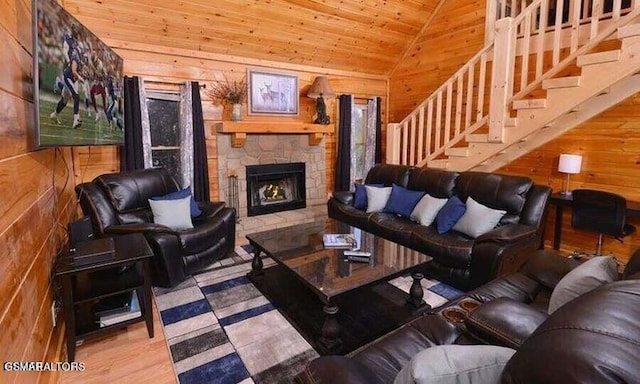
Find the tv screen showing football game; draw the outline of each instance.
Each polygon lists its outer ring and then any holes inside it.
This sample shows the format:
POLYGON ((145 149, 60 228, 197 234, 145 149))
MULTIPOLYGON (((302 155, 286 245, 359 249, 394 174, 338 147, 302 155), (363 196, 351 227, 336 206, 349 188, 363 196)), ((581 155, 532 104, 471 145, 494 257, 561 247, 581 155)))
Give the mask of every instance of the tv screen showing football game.
POLYGON ((38 147, 122 144, 124 135, 123 105, 123 59, 53 0, 34 0, 34 64, 36 123, 36 138, 38 147))

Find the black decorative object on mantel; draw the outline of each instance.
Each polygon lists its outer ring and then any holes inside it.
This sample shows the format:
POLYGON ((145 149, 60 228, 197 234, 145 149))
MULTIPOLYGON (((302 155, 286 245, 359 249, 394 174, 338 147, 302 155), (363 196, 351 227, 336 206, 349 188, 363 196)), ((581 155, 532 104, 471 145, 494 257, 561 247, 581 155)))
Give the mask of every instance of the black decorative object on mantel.
POLYGON ((330 125, 330 119, 326 111, 326 106, 324 101, 323 96, 330 97, 336 96, 334 92, 331 88, 326 76, 319 76, 315 78, 315 79, 307 95, 308 97, 317 99, 316 100, 317 117, 314 121, 314 124, 330 125))

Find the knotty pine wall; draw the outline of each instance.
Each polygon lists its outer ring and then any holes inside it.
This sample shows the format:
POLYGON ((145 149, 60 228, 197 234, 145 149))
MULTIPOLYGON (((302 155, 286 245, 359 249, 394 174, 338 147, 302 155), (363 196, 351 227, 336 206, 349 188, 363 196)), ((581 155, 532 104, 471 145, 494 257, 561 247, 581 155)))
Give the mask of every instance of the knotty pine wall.
MULTIPOLYGON (((383 121, 386 121, 387 82, 384 77, 340 71, 315 72, 314 68, 275 63, 265 66, 263 61, 239 59, 227 58, 223 56, 188 50, 170 49, 171 54, 161 53, 168 50, 160 47, 150 45, 114 43, 119 54, 124 58, 126 74, 140 76, 147 81, 146 90, 158 89, 177 88, 177 84, 189 80, 210 86, 213 81, 237 80, 246 75, 247 68, 260 68, 299 74, 300 116, 292 118, 246 116, 246 102, 243 106, 244 121, 282 121, 299 120, 305 122, 313 122, 315 113, 315 100, 305 96, 315 77, 321 74, 326 74, 332 87, 336 94, 353 94, 356 98, 382 97, 382 107, 383 121)), ((89 180, 102 173, 118 171, 119 163, 117 149, 112 147, 96 147, 82 149, 79 154, 80 172, 83 180, 89 180)), ((206 120, 207 143, 211 199, 218 199, 217 161, 225 161, 217 156, 216 138, 212 120, 206 120)), ((327 192, 332 191, 336 155, 335 150, 337 135, 333 134, 325 135, 327 167, 327 192)), ((337 103, 335 98, 326 100, 327 110, 333 124, 337 122, 337 103)), ((206 94, 206 87, 201 93, 206 119, 213 104, 206 94)), ((226 105, 222 120, 230 120, 230 107, 226 105)))
POLYGON ((407 116, 417 105, 425 99, 484 46, 484 36, 486 5, 485 0, 446 0, 421 36, 408 51, 408 55, 403 62, 399 64, 391 75, 389 82, 389 123, 397 123, 407 116))
MULTIPOLYGON (((574 153, 583 155, 582 173, 571 177, 571 188, 590 188, 614 192, 633 200, 640 201, 640 94, 631 98, 534 151, 516 160, 496 172, 529 176, 537 183, 551 186, 554 191, 562 191, 565 175, 556 171, 560 153, 574 153)), ((485 1, 468 2, 460 0, 446 2, 418 41, 410 50, 410 55, 396 70, 390 78, 389 109, 389 122, 399 122, 419 103, 438 87, 484 45, 485 1)), ((561 251, 569 253, 575 250, 594 251, 597 239, 597 234, 572 230, 571 225, 571 210, 565 210, 561 251)), ((605 238, 604 253, 614 253, 621 261, 625 262, 634 250, 640 248, 640 234, 627 237, 622 244, 612 238, 605 238)), ((554 227, 554 210, 551 206, 548 215, 545 238, 547 247, 551 247, 554 227)), ((640 229, 640 219, 634 218, 629 221, 640 229)))
MULTIPOLYGON (((53 329, 50 309, 53 299, 51 276, 55 255, 64 239, 64 229, 74 212, 72 159, 71 150, 65 149, 56 154, 53 149, 31 150, 31 134, 33 127, 33 115, 31 2, 27 0, 0 0, 0 44, 2 51, 0 59, 0 167, 0 340, 2 361, 60 361, 63 337, 61 325, 53 329)), ((15 372, 0 370, 0 382, 19 383, 53 382, 57 377, 56 372, 15 372)))

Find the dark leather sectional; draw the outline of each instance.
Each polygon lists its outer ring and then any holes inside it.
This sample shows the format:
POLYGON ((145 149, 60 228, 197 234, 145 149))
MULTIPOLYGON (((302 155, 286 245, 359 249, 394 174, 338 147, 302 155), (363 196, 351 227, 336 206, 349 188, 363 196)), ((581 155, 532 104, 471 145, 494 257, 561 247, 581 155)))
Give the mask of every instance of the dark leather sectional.
POLYGON ((454 231, 439 235, 433 225, 427 227, 390 213, 370 213, 353 208, 353 192, 335 192, 328 202, 328 213, 330 217, 383 237, 431 256, 435 260, 427 265, 429 275, 464 290, 475 288, 501 275, 516 271, 524 264, 531 253, 541 245, 545 220, 545 209, 550 188, 534 184, 530 178, 478 172, 465 172, 459 173, 433 169, 386 164, 378 164, 367 173, 365 184, 383 184, 389 187, 394 183, 413 190, 421 190, 437 198, 448 198, 455 194, 464 202, 470 196, 479 203, 494 209, 507 210, 506 214, 495 229, 474 239, 454 231))
POLYGON ((363 384, 392 383, 400 370, 420 351, 437 345, 458 344, 489 344, 509 347, 518 350, 509 361, 502 374, 502 383, 640 383, 640 282, 640 250, 628 263, 621 281, 604 285, 571 301, 548 316, 547 311, 550 295, 558 281, 576 265, 575 261, 537 251, 522 271, 499 278, 442 307, 436 309, 346 356, 326 356, 312 361, 297 379, 300 383, 330 384, 363 384), (475 309, 465 310, 470 302, 478 305, 475 309), (461 316, 447 316, 449 310, 461 316))
POLYGON ((193 218, 194 229, 175 231, 165 226, 153 223, 153 217, 148 201, 151 197, 162 196, 178 191, 178 184, 165 168, 155 168, 129 172, 106 174, 97 177, 91 182, 75 186, 83 212, 90 217, 95 236, 112 235, 137 232, 143 233, 153 250, 155 255, 152 260, 154 285, 163 286, 175 286, 187 277, 213 262, 226 256, 235 246, 235 210, 225 206, 225 202, 199 202, 198 205, 203 212, 199 217, 193 218))

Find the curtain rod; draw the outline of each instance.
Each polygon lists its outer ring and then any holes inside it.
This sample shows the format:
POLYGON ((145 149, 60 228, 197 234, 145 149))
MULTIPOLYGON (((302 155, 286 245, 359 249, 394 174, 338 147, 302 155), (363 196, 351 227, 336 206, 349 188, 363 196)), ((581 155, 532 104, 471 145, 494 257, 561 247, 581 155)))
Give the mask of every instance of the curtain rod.
MULTIPOLYGON (((143 78, 145 77, 141 77, 145 83, 152 84, 159 84, 178 85, 182 85, 186 82, 188 81, 192 81, 193 82, 192 80, 179 81, 159 80, 148 80, 143 78)), ((199 87, 202 88, 206 88, 206 84, 204 83, 199 82, 199 87)))

